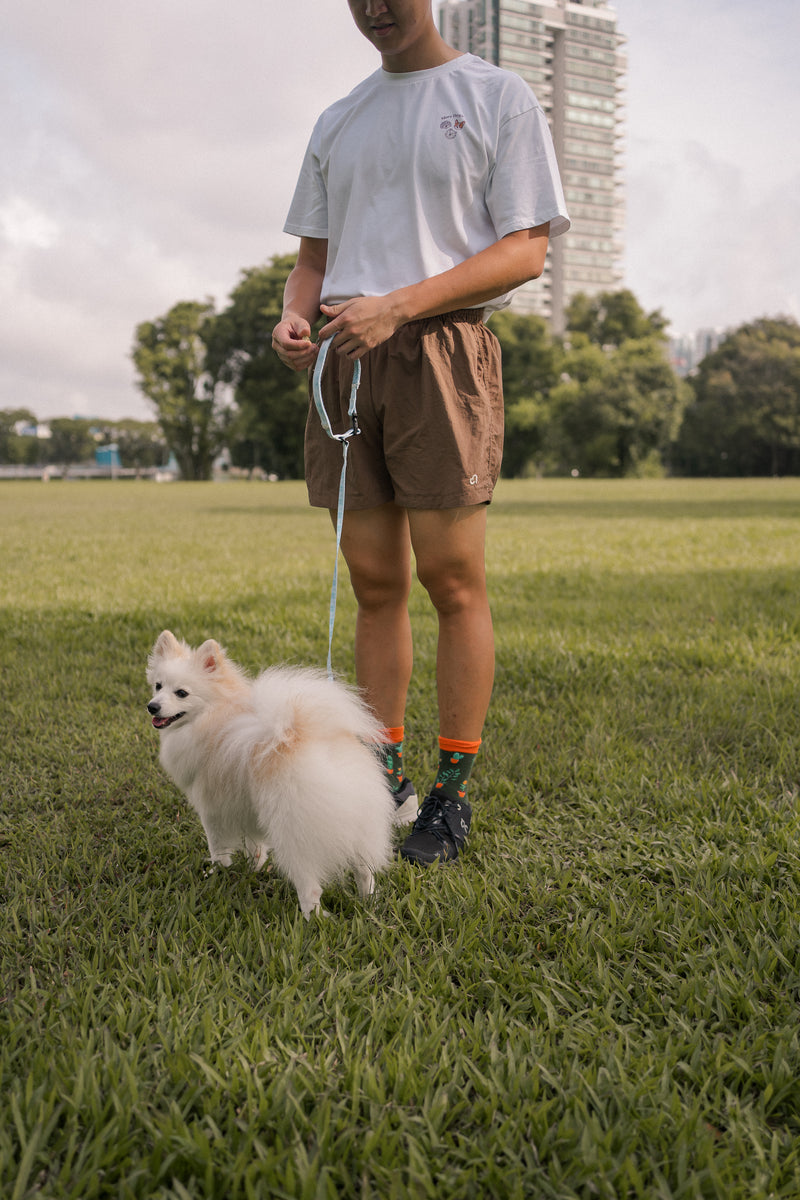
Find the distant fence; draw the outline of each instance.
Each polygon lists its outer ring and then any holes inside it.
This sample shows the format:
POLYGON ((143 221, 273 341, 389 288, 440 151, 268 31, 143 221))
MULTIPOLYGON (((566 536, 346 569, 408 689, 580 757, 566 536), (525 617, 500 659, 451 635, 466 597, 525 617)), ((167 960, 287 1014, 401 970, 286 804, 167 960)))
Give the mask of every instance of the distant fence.
POLYGON ((91 464, 75 464, 67 467, 54 465, 38 466, 5 465, 0 467, 0 480, 31 479, 49 480, 60 479, 148 479, 163 482, 177 478, 175 472, 160 468, 124 468, 91 464))

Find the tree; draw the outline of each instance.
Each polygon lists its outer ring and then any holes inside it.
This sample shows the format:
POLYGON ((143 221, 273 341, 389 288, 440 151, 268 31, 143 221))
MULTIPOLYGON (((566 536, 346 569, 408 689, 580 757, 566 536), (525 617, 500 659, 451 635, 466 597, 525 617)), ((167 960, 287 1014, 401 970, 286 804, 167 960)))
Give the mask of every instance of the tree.
POLYGON ((503 476, 512 477, 522 475, 534 465, 541 469, 550 417, 549 395, 558 379, 562 354, 561 347, 553 341, 546 321, 539 316, 517 314, 504 310, 492 316, 490 327, 501 343, 502 351, 505 412, 505 439, 503 465, 503 476))
POLYGON ((578 333, 564 359, 562 378, 551 393, 553 423, 550 435, 554 455, 564 467, 578 470, 581 474, 619 476, 661 473, 676 439, 688 395, 686 386, 673 371, 660 335, 623 339, 618 346, 601 346, 578 333))
POLYGON ((0 411, 0 463, 17 465, 25 463, 30 464, 36 462, 41 450, 40 442, 36 437, 19 435, 16 431, 16 425, 22 423, 32 426, 37 425, 37 419, 30 410, 22 408, 8 409, 0 411))
POLYGON ((606 347, 620 347, 625 341, 653 337, 666 341, 667 322, 659 310, 646 314, 630 290, 623 289, 615 292, 603 292, 593 296, 582 293, 575 295, 566 309, 566 329, 573 334, 582 334, 592 343, 606 347))
POLYGON ((271 339, 274 326, 280 320, 285 282, 296 261, 296 255, 273 256, 267 264, 242 271, 240 281, 231 294, 229 306, 215 319, 208 334, 209 358, 213 371, 234 388, 236 407, 228 431, 228 443, 234 465, 251 469, 259 467, 284 477, 300 478, 303 474, 303 435, 308 402, 306 374, 296 374, 279 362, 272 349, 271 339))
POLYGON ((57 418, 48 422, 52 434, 48 446, 47 453, 50 463, 61 464, 66 468, 71 464, 94 460, 96 444, 92 431, 94 422, 84 419, 57 418))
POLYGON ((113 428, 108 431, 108 439, 117 443, 121 465, 125 468, 135 468, 140 471, 145 468, 162 466, 166 463, 169 451, 157 422, 144 422, 132 419, 125 419, 114 424, 113 428))
POLYGON ((205 336, 214 313, 213 302, 182 301, 176 304, 162 317, 140 324, 136 330, 132 357, 139 375, 138 386, 155 407, 162 432, 178 463, 183 480, 210 480, 213 460, 222 443, 225 421, 224 410, 217 398, 217 379, 208 368, 205 336))
POLYGON ((791 318, 762 318, 742 326, 727 336, 717 349, 703 359, 692 382, 693 400, 687 411, 678 444, 678 465, 686 474, 733 475, 793 474, 800 472, 800 325, 791 318))

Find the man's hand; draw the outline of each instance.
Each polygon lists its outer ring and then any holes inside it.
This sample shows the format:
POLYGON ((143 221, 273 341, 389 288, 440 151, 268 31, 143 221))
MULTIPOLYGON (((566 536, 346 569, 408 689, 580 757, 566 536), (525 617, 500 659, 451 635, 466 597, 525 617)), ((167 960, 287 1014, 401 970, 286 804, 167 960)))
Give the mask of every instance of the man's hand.
POLYGON ((317 356, 318 346, 311 341, 311 327, 308 321, 288 312, 274 329, 272 336, 272 347, 278 357, 284 364, 297 371, 305 370, 313 364, 317 356))
POLYGON ((373 296, 357 297, 335 305, 320 305, 321 311, 331 319, 319 332, 320 341, 338 334, 335 345, 336 351, 352 360, 360 358, 370 350, 388 340, 404 321, 399 316, 391 294, 386 296, 373 296))

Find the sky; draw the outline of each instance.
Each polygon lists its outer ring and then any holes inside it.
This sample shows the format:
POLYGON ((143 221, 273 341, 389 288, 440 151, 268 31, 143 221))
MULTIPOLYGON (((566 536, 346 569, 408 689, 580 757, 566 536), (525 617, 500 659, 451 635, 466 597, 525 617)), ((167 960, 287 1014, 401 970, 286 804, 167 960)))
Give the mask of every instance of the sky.
MULTIPOLYGON (((0 409, 27 407, 40 419, 62 416, 151 419, 154 411, 137 389, 130 352, 137 323, 161 316, 177 301, 211 298, 222 308, 242 272, 298 245, 281 230, 307 140, 317 114, 379 65, 375 53, 354 27, 343 0, 0 0, 0 409)), ((800 317, 800 89, 796 62, 800 33, 800 3, 788 0, 615 0, 620 30, 627 36, 625 284, 648 311, 660 308, 675 334, 731 327, 767 314, 800 317)))

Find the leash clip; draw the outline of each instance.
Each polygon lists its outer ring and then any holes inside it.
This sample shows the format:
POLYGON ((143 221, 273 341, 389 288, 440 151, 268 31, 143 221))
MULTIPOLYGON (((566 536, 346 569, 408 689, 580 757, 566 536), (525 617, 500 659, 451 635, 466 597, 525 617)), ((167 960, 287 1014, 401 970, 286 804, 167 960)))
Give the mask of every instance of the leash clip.
POLYGON ((352 425, 351 429, 339 434, 330 434, 334 439, 343 443, 352 438, 360 435, 362 431, 359 426, 357 416, 355 412, 351 413, 352 425))

